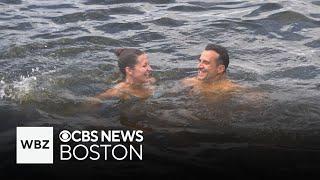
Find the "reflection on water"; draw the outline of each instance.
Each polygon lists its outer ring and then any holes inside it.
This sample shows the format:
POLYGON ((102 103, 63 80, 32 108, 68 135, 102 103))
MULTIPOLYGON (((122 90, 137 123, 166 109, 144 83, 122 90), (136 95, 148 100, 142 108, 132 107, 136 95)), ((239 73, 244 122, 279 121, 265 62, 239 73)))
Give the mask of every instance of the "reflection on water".
POLYGON ((320 88, 319 38, 320 26, 319 1, 240 1, 230 1, 146 0, 142 1, 126 0, 46 1, 33 0, 29 1, 15 1, 1 0, 0 5, 0 117, 1 121, 0 134, 2 138, 1 142, 2 151, 8 151, 13 149, 15 127, 19 125, 28 126, 53 126, 58 129, 73 128, 138 128, 147 131, 146 145, 155 157, 176 157, 178 161, 185 158, 199 165, 207 166, 214 161, 217 165, 235 153, 244 156, 242 152, 251 151, 247 143, 264 148, 286 147, 284 151, 277 149, 281 154, 292 148, 301 150, 301 162, 304 153, 312 149, 317 151, 319 147, 320 119, 320 88), (133 47, 145 50, 148 54, 157 82, 154 95, 146 100, 132 99, 128 101, 108 100, 96 107, 86 107, 89 98, 114 85, 117 80, 117 62, 112 50, 119 47, 133 47), (208 42, 220 44, 228 48, 231 57, 228 72, 230 79, 245 88, 243 90, 229 93, 210 93, 205 96, 188 94, 188 89, 181 88, 179 81, 196 73, 197 57, 208 42), (213 153, 219 154, 221 158, 212 159, 213 153))

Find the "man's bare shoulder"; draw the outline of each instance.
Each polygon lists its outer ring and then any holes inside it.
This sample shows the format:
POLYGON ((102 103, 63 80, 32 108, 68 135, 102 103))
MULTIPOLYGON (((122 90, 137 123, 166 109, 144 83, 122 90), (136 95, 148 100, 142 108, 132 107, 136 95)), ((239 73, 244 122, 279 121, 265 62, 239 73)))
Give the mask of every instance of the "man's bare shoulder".
POLYGON ((195 77, 188 77, 190 78, 186 78, 182 80, 181 81, 182 85, 187 86, 191 86, 195 85, 198 81, 199 80, 195 77))
POLYGON ((226 90, 226 91, 241 90, 243 87, 238 84, 235 83, 230 80, 226 80, 226 82, 225 80, 223 84, 222 82, 222 89, 226 90))

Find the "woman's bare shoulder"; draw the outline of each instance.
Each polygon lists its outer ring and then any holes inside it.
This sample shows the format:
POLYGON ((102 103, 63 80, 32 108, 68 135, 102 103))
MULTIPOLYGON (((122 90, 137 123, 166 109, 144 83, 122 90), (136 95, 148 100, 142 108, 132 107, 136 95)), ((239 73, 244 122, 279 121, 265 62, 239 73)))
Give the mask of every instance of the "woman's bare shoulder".
POLYGON ((123 88, 124 84, 122 83, 120 83, 110 89, 108 89, 101 93, 95 96, 95 98, 103 99, 107 99, 115 97, 120 97, 121 95, 121 88, 123 88))

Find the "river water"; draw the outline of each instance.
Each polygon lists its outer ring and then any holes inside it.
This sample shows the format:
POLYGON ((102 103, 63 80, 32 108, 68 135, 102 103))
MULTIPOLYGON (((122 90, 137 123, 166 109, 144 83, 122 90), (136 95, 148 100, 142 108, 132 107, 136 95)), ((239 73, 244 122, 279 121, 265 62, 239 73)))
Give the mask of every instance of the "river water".
MULTIPOLYGON (((316 164, 320 159, 320 33, 320 1, 304 1, 300 0, 282 1, 240 1, 154 0, 63 0, 50 1, 38 0, 0 0, 0 105, 1 169, 13 174, 17 172, 27 175, 29 171, 39 172, 33 168, 22 170, 14 166, 15 132, 17 126, 52 126, 56 129, 109 129, 138 128, 145 130, 145 144, 147 160, 141 164, 127 165, 116 164, 113 168, 126 167, 122 174, 129 175, 144 171, 149 167, 149 173, 180 173, 184 168, 191 170, 201 169, 207 172, 226 172, 231 169, 237 172, 246 174, 250 169, 267 174, 274 171, 283 174, 313 172, 319 169, 316 164), (97 110, 88 112, 81 109, 89 98, 114 85, 118 78, 117 60, 113 52, 118 47, 133 47, 146 51, 157 81, 155 94, 147 100, 133 100, 125 102, 114 100, 106 101, 103 106, 97 110), (228 75, 231 80, 249 90, 234 94, 223 94, 205 98, 190 96, 180 89, 179 80, 196 75, 197 58, 208 42, 225 46, 229 50, 230 60, 228 75)), ((68 165, 62 164, 53 171, 58 172, 68 165)), ((102 169, 107 162, 102 165, 94 165, 102 169)), ((44 168, 45 172, 52 174, 52 171, 44 168)))

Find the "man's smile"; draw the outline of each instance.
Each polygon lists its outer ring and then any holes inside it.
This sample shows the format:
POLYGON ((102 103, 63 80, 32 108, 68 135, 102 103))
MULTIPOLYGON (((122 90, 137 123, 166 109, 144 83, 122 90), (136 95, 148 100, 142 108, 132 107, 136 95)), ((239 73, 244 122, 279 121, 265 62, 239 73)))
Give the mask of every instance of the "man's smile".
POLYGON ((198 77, 202 78, 207 75, 207 70, 206 70, 202 68, 200 69, 198 69, 198 77))

